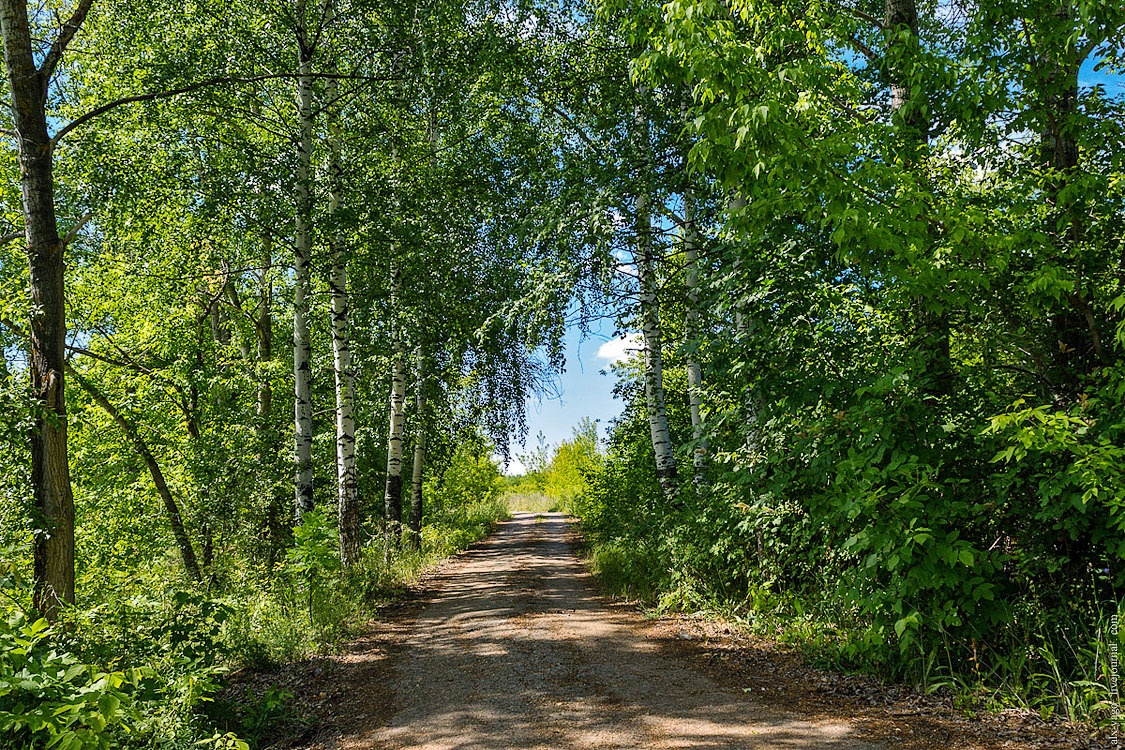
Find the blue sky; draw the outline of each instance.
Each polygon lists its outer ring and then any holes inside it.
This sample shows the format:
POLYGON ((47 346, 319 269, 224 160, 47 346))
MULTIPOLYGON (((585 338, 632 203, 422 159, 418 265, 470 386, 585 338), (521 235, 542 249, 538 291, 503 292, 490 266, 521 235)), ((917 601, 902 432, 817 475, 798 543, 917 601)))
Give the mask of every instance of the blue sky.
POLYGON ((623 339, 613 337, 613 321, 606 320, 592 323, 591 335, 583 341, 576 327, 569 328, 565 339, 566 353, 566 371, 557 379, 558 397, 549 398, 529 397, 527 403, 529 433, 526 447, 513 446, 513 459, 505 472, 509 474, 519 474, 524 472, 523 464, 515 457, 534 451, 538 444, 538 435, 542 433, 546 446, 555 446, 572 436, 572 430, 585 416, 598 421, 598 435, 604 438, 606 426, 611 419, 619 415, 623 407, 622 402, 613 398, 612 389, 617 379, 610 370, 611 363, 625 354, 632 344, 623 339))
POLYGON ((1095 64, 1101 59, 1099 55, 1094 55, 1086 60, 1079 71, 1079 83, 1083 86, 1093 86, 1099 84, 1104 85, 1107 93, 1111 95, 1118 95, 1125 91, 1125 83, 1120 76, 1112 74, 1104 68, 1100 71, 1094 71, 1095 64))

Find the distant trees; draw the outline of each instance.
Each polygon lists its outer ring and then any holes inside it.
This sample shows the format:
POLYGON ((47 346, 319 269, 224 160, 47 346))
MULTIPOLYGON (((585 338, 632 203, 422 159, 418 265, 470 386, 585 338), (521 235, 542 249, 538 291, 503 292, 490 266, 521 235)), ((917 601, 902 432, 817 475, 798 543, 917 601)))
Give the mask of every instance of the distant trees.
POLYGON ((604 456, 595 422, 585 417, 573 430, 572 437, 553 446, 542 445, 536 453, 521 457, 527 472, 517 479, 511 490, 516 493, 541 493, 565 504, 579 498, 587 489, 587 478, 602 468, 604 456))

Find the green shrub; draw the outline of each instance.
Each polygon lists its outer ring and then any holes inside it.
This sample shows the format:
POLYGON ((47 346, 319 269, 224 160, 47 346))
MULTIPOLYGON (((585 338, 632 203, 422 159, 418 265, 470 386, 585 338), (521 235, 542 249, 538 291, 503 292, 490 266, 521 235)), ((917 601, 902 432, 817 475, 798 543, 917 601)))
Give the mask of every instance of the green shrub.
POLYGON ((496 464, 491 457, 491 446, 483 440, 465 440, 459 444, 441 471, 429 477, 424 484, 424 495, 426 504, 430 509, 451 508, 483 501, 491 501, 499 497, 504 489, 504 480, 496 464))
POLYGON ((105 671, 93 665, 82 663, 77 657, 56 647, 52 641, 52 632, 45 620, 29 621, 22 612, 14 611, 0 625, 0 734, 10 746, 59 750, 107 749, 114 746, 117 732, 127 731, 139 717, 132 695, 148 674, 145 670, 134 668, 116 671, 105 671))

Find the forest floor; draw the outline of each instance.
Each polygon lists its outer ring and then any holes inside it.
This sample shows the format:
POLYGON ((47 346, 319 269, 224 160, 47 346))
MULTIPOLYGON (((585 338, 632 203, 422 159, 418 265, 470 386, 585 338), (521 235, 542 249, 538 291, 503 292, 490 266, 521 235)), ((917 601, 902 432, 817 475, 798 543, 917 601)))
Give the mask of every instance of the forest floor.
POLYGON ((738 633, 720 622, 680 617, 646 619, 629 606, 604 600, 577 554, 578 539, 571 523, 559 513, 518 513, 488 539, 442 565, 411 596, 340 653, 252 677, 259 686, 279 685, 293 693, 301 709, 319 718, 315 729, 284 744, 314 750, 425 748, 429 750, 565 750, 583 748, 725 748, 921 749, 1080 748, 1116 747, 1112 737, 1096 739, 1075 725, 1043 722, 1027 712, 1008 711, 967 718, 945 698, 921 696, 902 687, 813 669, 787 648, 738 633))

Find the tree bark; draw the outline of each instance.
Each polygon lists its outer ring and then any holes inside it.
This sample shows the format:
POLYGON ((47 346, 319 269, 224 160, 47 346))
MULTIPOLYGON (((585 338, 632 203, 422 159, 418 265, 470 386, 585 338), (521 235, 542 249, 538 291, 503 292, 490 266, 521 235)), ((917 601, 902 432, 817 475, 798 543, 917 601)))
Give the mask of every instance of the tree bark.
POLYGON ((313 110, 312 49, 305 24, 306 9, 304 0, 296 0, 296 16, 298 25, 296 30, 299 66, 298 89, 298 161, 296 187, 294 309, 294 410, 295 516, 298 523, 314 506, 312 450, 313 433, 311 351, 311 340, 309 326, 309 299, 311 284, 311 222, 312 218, 311 163, 313 144, 313 110))
POLYGON ((131 442, 146 464, 155 487, 163 503, 164 510, 180 552, 185 569, 191 578, 197 582, 202 581, 202 574, 191 542, 184 525, 179 507, 168 486, 160 466, 135 425, 128 421, 99 389, 68 366, 68 370, 79 384, 102 408, 114 421, 131 442))
POLYGON ((645 91, 638 88, 634 114, 636 152, 638 160, 638 187, 635 202, 635 261, 638 273, 640 315, 645 351, 644 384, 651 439, 655 455, 656 475, 665 499, 671 501, 676 491, 676 469, 665 405, 663 378, 663 363, 659 303, 653 261, 652 224, 649 192, 651 181, 649 126, 644 107, 645 91))
MULTIPOLYGON (((917 71, 920 55, 919 24, 915 0, 885 0, 885 26, 887 37, 892 119, 898 138, 896 157, 906 169, 916 172, 922 180, 928 181, 927 164, 930 124, 924 96, 916 96, 911 92, 918 79, 917 71)), ((915 295, 913 311, 913 332, 911 345, 921 358, 922 389, 931 399, 945 396, 952 392, 954 373, 951 356, 949 322, 940 300, 928 290, 921 290, 915 295)))
POLYGON ((426 377, 425 357, 423 348, 419 345, 415 353, 415 367, 416 371, 415 416, 416 421, 414 450, 412 470, 412 484, 409 525, 411 543, 418 549, 421 545, 421 530, 423 514, 423 491, 424 469, 427 447, 426 414, 426 395, 425 391, 426 377))
MULTIPOLYGON (((384 500, 387 549, 397 545, 401 534, 402 487, 402 457, 404 422, 405 384, 405 348, 400 324, 395 322, 393 335, 392 378, 390 397, 390 409, 386 481, 384 500)), ((392 315, 398 315, 401 289, 401 275, 396 259, 392 259, 391 278, 391 305, 392 315)))
POLYGON ((267 489, 266 503, 265 534, 268 540, 267 563, 272 568, 280 552, 284 549, 290 530, 288 520, 291 516, 286 495, 275 487, 272 480, 281 446, 281 436, 273 423, 273 395, 269 365, 273 360, 272 267, 273 233, 264 229, 262 236, 259 283, 259 299, 255 324, 257 381, 256 418, 255 429, 261 481, 267 489))
MULTIPOLYGON (((760 402, 758 393, 754 388, 746 387, 743 391, 742 417, 745 448, 751 456, 760 449, 760 402)), ((751 337, 752 333, 751 313, 740 303, 734 310, 736 342, 745 349, 752 345, 751 337)), ((734 269, 736 278, 741 278, 744 272, 741 240, 741 235, 734 230, 735 252, 734 269)), ((740 195, 736 193, 729 196, 727 203, 727 215, 733 217, 746 208, 748 202, 740 195)))
POLYGON ((335 377, 337 488, 339 540, 341 562, 346 568, 358 561, 361 547, 361 522, 355 459, 354 389, 350 349, 346 264, 343 234, 336 225, 339 220, 343 173, 341 163, 342 139, 336 102, 337 86, 335 79, 329 79, 324 86, 328 112, 329 188, 328 204, 329 246, 331 261, 329 280, 331 303, 331 322, 335 377))
POLYGON ((887 55, 890 69, 891 109, 901 142, 899 157, 909 164, 914 164, 919 157, 919 150, 924 148, 928 139, 928 119, 920 101, 911 96, 911 79, 918 52, 918 18, 915 0, 885 0, 885 25, 888 35, 887 55))
POLYGON ((65 243, 59 237, 55 210, 52 143, 48 133, 46 102, 51 76, 67 42, 81 24, 90 2, 84 2, 64 27, 40 69, 36 68, 26 0, 0 0, 0 23, 14 125, 17 134, 21 192, 29 266, 31 306, 29 360, 30 386, 35 418, 30 438, 32 492, 36 508, 33 556, 33 599, 35 608, 51 622, 57 619, 60 605, 75 601, 74 560, 74 508, 67 450, 67 418, 64 394, 64 354, 66 335, 64 266, 65 243))
POLYGON ((256 350, 258 370, 257 377, 258 382, 256 412, 258 419, 258 436, 261 444, 266 443, 263 439, 269 424, 272 408, 272 389, 267 368, 273 358, 272 349, 272 248, 273 238, 271 233, 264 231, 262 238, 261 265, 259 284, 259 302, 255 326, 256 340, 256 350))
POLYGON ((694 445, 693 458, 694 479, 697 485, 703 484, 707 453, 701 407, 702 378, 699 357, 700 336, 699 331, 699 268, 695 197, 692 187, 688 185, 684 193, 684 218, 683 243, 685 258, 685 284, 687 291, 687 307, 685 323, 685 358, 688 382, 689 407, 694 445))
MULTIPOLYGON (((1043 47, 1040 62, 1044 69, 1037 80, 1039 115, 1043 125, 1040 135, 1040 158, 1049 175, 1047 187, 1054 210, 1048 234, 1054 235, 1058 258, 1079 259, 1082 255, 1078 248, 1086 233, 1087 215, 1080 192, 1070 189, 1080 170, 1080 152, 1078 146, 1079 71, 1082 63, 1073 43, 1057 34, 1041 35, 1043 47)), ((1073 291, 1065 295, 1066 306, 1050 316, 1054 340, 1049 347, 1051 354, 1051 370, 1049 377, 1058 395, 1071 399, 1083 390, 1085 377, 1107 362, 1108 349, 1103 345, 1100 327, 1088 303, 1087 272, 1075 259, 1072 269, 1077 283, 1073 291)), ((1055 20, 1067 34, 1073 25, 1067 22, 1077 13, 1071 0, 1065 0, 1056 7, 1055 20)))

